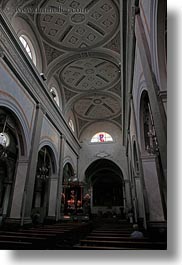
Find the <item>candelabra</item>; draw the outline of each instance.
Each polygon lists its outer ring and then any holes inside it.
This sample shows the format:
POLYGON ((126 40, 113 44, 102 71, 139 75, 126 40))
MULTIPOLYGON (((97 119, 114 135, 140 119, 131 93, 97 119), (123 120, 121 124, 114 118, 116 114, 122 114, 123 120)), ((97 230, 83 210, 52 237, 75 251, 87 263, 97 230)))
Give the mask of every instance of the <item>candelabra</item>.
POLYGON ((44 150, 44 158, 42 166, 38 168, 37 173, 37 179, 39 179, 43 181, 47 180, 49 177, 49 166, 46 165, 46 147, 44 150))
POLYGON ((49 168, 44 165, 42 167, 38 168, 38 170, 37 179, 44 180, 48 179, 49 177, 49 168))

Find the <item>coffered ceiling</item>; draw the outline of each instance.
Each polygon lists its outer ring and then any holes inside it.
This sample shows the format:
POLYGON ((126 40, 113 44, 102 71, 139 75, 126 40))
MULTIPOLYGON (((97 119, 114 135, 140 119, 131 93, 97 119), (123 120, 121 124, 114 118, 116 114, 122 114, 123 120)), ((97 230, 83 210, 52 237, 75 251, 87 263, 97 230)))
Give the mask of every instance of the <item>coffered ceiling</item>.
POLYGON ((47 0, 42 1, 34 0, 30 1, 14 0, 5 0, 3 7, 11 21, 13 17, 18 16, 26 20, 38 37, 38 41, 44 50, 42 54, 45 55, 43 68, 48 79, 55 77, 59 84, 59 88, 63 97, 63 112, 67 113, 71 111, 73 112, 77 124, 78 136, 86 125, 95 121, 104 121, 108 120, 116 124, 121 127, 121 86, 120 63, 120 20, 119 1, 115 0, 47 0), (25 12, 29 10, 33 10, 34 12, 25 12))
POLYGON ((36 18, 37 25, 40 33, 44 40, 45 40, 52 45, 65 50, 69 50, 74 51, 91 49, 102 45, 111 38, 116 31, 118 27, 119 21, 119 14, 117 6, 114 1, 108 0, 93 0, 89 1, 81 0, 47 0, 42 3, 41 7, 43 10, 47 10, 51 8, 59 12, 52 14, 39 14, 36 18), (78 13, 74 10, 78 10, 78 13))

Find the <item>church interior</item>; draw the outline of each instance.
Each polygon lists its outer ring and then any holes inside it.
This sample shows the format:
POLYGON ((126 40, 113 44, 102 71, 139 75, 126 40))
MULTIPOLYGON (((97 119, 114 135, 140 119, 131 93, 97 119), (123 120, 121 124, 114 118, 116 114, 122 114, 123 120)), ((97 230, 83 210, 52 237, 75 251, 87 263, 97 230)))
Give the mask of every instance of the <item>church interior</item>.
POLYGON ((54 250, 58 249, 89 250, 167 250, 167 1, 163 0, 30 0, 0 0, 0 249, 13 249, 17 250, 36 249, 54 250))

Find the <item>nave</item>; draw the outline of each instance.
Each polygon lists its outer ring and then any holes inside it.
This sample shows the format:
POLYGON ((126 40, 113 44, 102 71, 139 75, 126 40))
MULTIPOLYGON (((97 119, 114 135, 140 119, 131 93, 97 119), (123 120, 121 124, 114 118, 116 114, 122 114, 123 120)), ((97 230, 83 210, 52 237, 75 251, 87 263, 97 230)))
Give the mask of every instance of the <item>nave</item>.
POLYGON ((165 249, 167 230, 167 0, 75 0, 28 0, 0 0, 0 232, 0 249, 155 249, 165 249), (133 224, 139 224, 145 238, 136 243, 130 239, 133 224))

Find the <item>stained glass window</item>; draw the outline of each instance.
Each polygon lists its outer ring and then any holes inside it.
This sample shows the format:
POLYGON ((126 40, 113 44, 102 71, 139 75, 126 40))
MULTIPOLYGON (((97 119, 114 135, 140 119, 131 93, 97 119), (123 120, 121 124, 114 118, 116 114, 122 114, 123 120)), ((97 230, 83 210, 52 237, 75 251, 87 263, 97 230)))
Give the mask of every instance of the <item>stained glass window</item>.
POLYGON ((107 142, 113 142, 113 139, 110 134, 109 134, 105 132, 100 132, 96 134, 92 137, 91 141, 92 143, 96 142, 100 143, 107 142))

